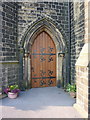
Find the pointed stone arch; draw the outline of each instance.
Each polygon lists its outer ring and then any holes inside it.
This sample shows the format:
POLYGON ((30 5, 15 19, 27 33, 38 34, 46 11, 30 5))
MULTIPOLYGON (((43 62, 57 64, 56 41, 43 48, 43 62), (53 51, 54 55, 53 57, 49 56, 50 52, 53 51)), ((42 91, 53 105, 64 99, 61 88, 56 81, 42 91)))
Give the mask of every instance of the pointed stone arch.
POLYGON ((30 41, 33 36, 34 34, 38 34, 38 32, 44 30, 48 32, 51 36, 55 38, 54 40, 55 44, 59 43, 61 47, 62 45, 64 50, 64 46, 66 51, 68 49, 67 42, 67 38, 68 40, 67 36, 64 31, 60 24, 55 21, 49 17, 43 16, 37 19, 31 23, 29 24, 27 28, 25 28, 23 33, 24 33, 21 37, 20 41, 22 41, 21 44, 22 42, 21 46, 22 45, 21 47, 24 47, 25 51, 26 51, 27 46, 29 42, 31 43, 31 41, 30 41))
MULTIPOLYGON (((58 26, 57 22, 56 22, 52 19, 48 17, 44 17, 46 16, 42 17, 37 19, 29 25, 28 24, 28 28, 25 29, 25 32, 21 38, 22 43, 21 47, 22 51, 23 51, 21 56, 24 57, 22 59, 23 61, 20 63, 22 64, 23 62, 23 72, 22 77, 23 75, 23 80, 26 84, 29 89, 30 83, 30 78, 31 80, 30 75, 31 77, 30 72, 30 49, 32 46, 34 39, 37 35, 43 31, 47 32, 50 35, 54 42, 56 47, 57 55, 57 86, 59 83, 63 84, 63 77, 62 68, 65 69, 66 71, 66 66, 63 67, 63 63, 66 64, 65 61, 67 58, 66 58, 64 59, 63 55, 67 54, 68 49, 67 42, 66 43, 67 39, 66 35, 63 30, 63 29, 59 24, 59 28, 58 30, 58 26), (59 67, 60 65, 61 67, 59 67)), ((21 58, 20 56, 20 60, 21 60, 21 58)), ((67 72, 63 73, 65 74, 67 72)), ((65 56, 67 57, 67 55, 65 56)))

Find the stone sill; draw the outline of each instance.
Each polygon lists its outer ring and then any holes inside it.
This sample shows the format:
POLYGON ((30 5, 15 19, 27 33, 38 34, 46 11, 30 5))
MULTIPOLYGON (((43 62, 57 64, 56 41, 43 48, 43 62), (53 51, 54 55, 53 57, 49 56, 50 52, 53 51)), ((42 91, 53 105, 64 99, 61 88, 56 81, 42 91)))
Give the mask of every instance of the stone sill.
POLYGON ((1 61, 0 64, 18 64, 20 62, 18 61, 1 61))

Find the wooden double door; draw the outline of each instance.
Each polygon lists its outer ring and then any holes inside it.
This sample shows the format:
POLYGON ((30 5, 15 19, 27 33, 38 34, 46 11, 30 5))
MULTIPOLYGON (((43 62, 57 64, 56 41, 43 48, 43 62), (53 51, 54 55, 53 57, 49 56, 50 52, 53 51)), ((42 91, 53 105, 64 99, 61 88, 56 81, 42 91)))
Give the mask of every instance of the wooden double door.
POLYGON ((32 88, 43 87, 57 86, 56 85, 56 50, 55 45, 52 39, 47 33, 43 31, 44 32, 42 32, 36 37, 32 46, 31 55, 31 78, 32 80, 31 79, 32 88))

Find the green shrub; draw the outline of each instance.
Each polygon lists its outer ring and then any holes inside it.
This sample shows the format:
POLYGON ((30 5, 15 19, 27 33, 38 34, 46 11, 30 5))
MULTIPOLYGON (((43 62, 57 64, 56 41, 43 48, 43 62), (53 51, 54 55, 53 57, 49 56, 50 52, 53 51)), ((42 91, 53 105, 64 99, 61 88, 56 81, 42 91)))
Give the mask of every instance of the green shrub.
POLYGON ((10 88, 10 90, 19 89, 18 85, 12 85, 8 88, 10 88))
POLYGON ((71 84, 67 84, 65 88, 67 92, 76 92, 76 84, 72 84, 71 86, 71 84))

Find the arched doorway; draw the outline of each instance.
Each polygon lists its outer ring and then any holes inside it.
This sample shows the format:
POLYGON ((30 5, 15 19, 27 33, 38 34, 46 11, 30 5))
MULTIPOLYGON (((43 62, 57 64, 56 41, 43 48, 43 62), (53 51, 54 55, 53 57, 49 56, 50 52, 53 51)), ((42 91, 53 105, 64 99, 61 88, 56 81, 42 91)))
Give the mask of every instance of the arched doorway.
POLYGON ((44 31, 42 31, 34 40, 33 45, 32 43, 31 54, 31 86, 32 88, 39 87, 45 87, 56 86, 56 48, 54 43, 52 39, 48 33, 44 31))
MULTIPOLYGON (((60 31, 56 25, 55 25, 53 21, 46 17, 45 18, 37 19, 34 23, 30 24, 23 35, 21 40, 22 42, 22 47, 20 49, 20 71, 22 71, 20 77, 21 83, 21 87, 24 86, 28 89, 32 87, 32 73, 31 68, 33 69, 31 65, 31 61, 32 47, 34 43, 34 42, 38 35, 39 35, 44 31, 46 33, 53 43, 56 49, 56 84, 59 88, 61 86, 63 87, 67 80, 68 70, 67 72, 68 62, 68 48, 66 42, 65 42, 67 38, 66 38, 62 28, 60 31), (23 78, 23 82, 22 80, 23 78), (66 77, 63 77, 64 76, 66 77)), ((52 81, 51 82, 52 84, 52 81)))

